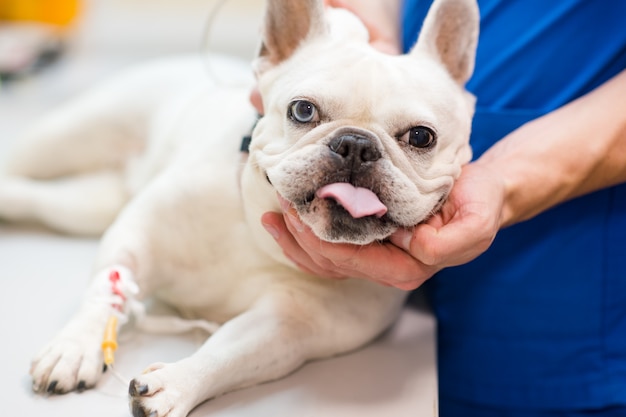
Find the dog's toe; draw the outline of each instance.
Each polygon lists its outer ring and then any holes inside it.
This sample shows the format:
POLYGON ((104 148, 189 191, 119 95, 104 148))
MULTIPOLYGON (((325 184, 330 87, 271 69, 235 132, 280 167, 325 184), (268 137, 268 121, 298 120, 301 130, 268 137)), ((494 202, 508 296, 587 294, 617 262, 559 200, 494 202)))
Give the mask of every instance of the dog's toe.
POLYGON ((192 393, 185 393, 185 388, 189 386, 184 380, 185 373, 175 364, 166 365, 161 363, 150 366, 142 375, 135 378, 129 384, 130 407, 133 417, 185 417, 193 407, 193 397, 192 393))
POLYGON ((74 341, 62 341, 57 340, 49 345, 33 362, 30 373, 33 379, 33 391, 44 394, 63 394, 74 390, 83 391, 94 386, 101 376, 101 354, 97 345, 90 347, 74 341))
POLYGON ((165 414, 160 414, 154 410, 147 409, 141 402, 133 400, 131 403, 131 410, 133 417, 157 417, 167 415, 165 414))
POLYGON ((81 392, 85 391, 86 388, 87 390, 87 386, 86 381, 80 380, 76 388, 77 392, 81 393, 81 392))
POLYGON ((163 392, 163 388, 155 382, 150 383, 136 378, 131 381, 129 386, 130 406, 133 417, 157 417, 170 416, 172 409, 175 405, 175 402, 167 392, 163 392))
POLYGON ((129 395, 132 397, 144 396, 148 394, 149 390, 149 387, 145 384, 143 384, 135 379, 134 379, 130 382, 129 391, 129 395))
POLYGON ((50 382, 49 386, 48 384, 47 392, 51 394, 57 392, 57 389, 58 381, 54 380, 55 381, 50 382))

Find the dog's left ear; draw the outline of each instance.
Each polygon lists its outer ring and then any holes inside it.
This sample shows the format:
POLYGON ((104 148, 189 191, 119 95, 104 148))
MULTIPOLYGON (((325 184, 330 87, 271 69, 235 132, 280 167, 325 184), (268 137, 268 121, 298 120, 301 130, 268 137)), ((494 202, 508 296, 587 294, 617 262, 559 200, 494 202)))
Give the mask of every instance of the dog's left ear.
POLYGON ((435 0, 432 5, 424 21, 417 43, 411 52, 411 54, 423 51, 436 57, 446 68, 452 77, 461 85, 465 85, 473 73, 479 29, 479 12, 476 0, 435 0))
POLYGON ((324 16, 324 7, 321 0, 267 0, 266 10, 262 35, 262 43, 254 66, 258 74, 280 63, 290 57, 303 41, 314 37, 323 35, 328 33, 327 23, 324 16))

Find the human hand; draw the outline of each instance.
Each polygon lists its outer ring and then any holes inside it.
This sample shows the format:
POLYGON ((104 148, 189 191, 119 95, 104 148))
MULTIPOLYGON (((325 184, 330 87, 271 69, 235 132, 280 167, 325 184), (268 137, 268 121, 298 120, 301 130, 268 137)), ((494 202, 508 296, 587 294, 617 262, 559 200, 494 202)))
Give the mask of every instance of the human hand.
POLYGON ((336 0, 325 0, 325 5, 336 8, 342 8, 350 11, 360 19, 369 32, 369 41, 372 46, 382 52, 393 54, 399 54, 401 50, 399 36, 399 25, 398 18, 399 14, 397 10, 398 4, 392 1, 336 0))
POLYGON ((289 203, 280 197, 283 213, 265 213, 262 217, 262 224, 275 238, 287 257, 303 270, 322 277, 341 279, 351 277, 367 279, 385 285, 407 290, 415 289, 438 271, 449 266, 459 265, 470 261, 485 251, 490 245, 500 227, 504 193, 504 187, 498 176, 479 164, 469 164, 464 167, 447 200, 439 212, 424 223, 410 230, 402 229, 393 234, 388 241, 366 245, 336 244, 322 241, 314 235, 312 231, 302 223, 289 203))

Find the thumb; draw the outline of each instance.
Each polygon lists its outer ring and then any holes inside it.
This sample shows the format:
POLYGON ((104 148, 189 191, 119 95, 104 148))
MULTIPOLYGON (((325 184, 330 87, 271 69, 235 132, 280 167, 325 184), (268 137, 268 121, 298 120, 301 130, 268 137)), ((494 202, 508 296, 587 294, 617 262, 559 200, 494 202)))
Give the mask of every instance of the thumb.
POLYGON ((413 231, 404 228, 400 228, 389 237, 391 243, 407 252, 411 253, 410 252, 411 243, 413 235, 413 231))
POLYGON ((252 104, 259 114, 263 115, 264 113, 264 108, 262 98, 259 90, 255 87, 250 93, 249 99, 251 104, 252 104))
POLYGON ((433 250, 437 245, 438 233, 436 228, 428 224, 421 224, 412 229, 399 229, 389 237, 391 243, 407 252, 414 258, 423 264, 432 266, 436 265, 439 261, 436 254, 439 251, 433 250))

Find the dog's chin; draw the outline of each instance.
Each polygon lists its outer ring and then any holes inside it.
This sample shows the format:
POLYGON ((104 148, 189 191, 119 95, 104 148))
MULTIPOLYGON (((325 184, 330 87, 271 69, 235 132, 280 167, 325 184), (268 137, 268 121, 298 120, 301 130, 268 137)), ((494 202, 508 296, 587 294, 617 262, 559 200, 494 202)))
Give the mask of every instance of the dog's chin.
POLYGON ((374 215, 357 218, 353 217, 350 213, 334 200, 316 197, 308 202, 294 205, 302 221, 322 240, 335 243, 346 243, 362 245, 384 240, 397 230, 398 225, 391 221, 387 213, 380 218, 374 215))

